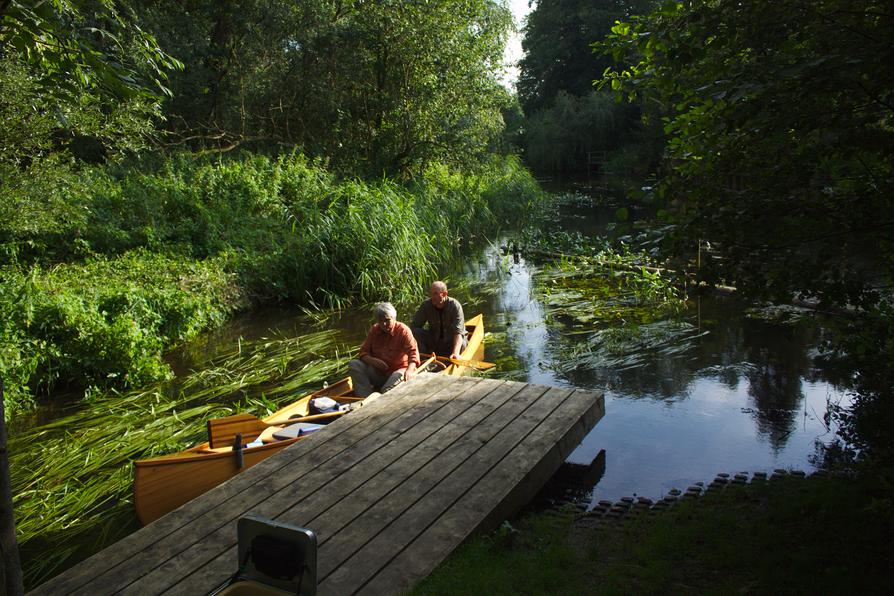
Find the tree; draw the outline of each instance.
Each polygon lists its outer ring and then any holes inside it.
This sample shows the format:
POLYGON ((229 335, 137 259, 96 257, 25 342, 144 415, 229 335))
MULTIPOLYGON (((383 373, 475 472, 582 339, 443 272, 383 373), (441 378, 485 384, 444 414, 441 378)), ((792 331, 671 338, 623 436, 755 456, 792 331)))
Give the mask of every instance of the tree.
POLYGON ((191 66, 171 82, 176 96, 165 105, 172 142, 187 143, 196 149, 224 151, 239 147, 302 146, 307 153, 326 156, 345 170, 363 173, 404 173, 431 160, 469 161, 486 149, 487 142, 503 128, 498 109, 506 102, 496 76, 511 18, 503 3, 490 0, 397 1, 351 2, 321 0, 298 3, 284 1, 234 0, 212 3, 197 1, 174 3, 158 0, 140 5, 145 21, 168 49, 191 66))
MULTIPOLYGON (((596 2, 588 0, 550 0, 538 2, 528 17, 522 44, 526 54, 520 62, 518 93, 527 121, 524 138, 526 162, 537 172, 553 175, 585 170, 589 151, 603 150, 619 154, 622 147, 640 144, 640 112, 636 105, 621 105, 613 101, 608 92, 594 90, 593 84, 612 63, 610 57, 593 53, 592 44, 603 39, 617 20, 644 10, 652 1, 601 0, 596 2)), ((614 167, 622 177, 637 169, 637 157, 617 161, 614 167)), ((626 151, 633 155, 641 151, 626 151)))
POLYGON ((894 74, 894 13, 889 2, 878 0, 799 0, 771 3, 713 0, 697 2, 668 2, 648 16, 617 25, 605 47, 616 61, 627 60, 629 65, 609 73, 606 80, 617 92, 663 107, 667 172, 658 191, 677 218, 677 232, 672 239, 679 254, 693 254, 697 239, 711 240, 723 258, 717 268, 702 275, 709 282, 725 277, 748 295, 784 301, 799 297, 849 311, 841 320, 836 346, 846 358, 845 378, 859 389, 855 408, 846 421, 846 433, 867 453, 885 451, 894 460, 894 409, 889 398, 894 379, 894 345, 890 289, 894 272, 894 74))
POLYGON ((831 0, 759 4, 722 0, 690 3, 671 2, 648 17, 616 26, 609 47, 616 60, 634 53, 640 62, 610 73, 608 80, 615 89, 648 97, 664 107, 670 173, 663 185, 663 195, 677 203, 682 238, 718 240, 724 244, 725 274, 760 295, 785 299, 797 294, 839 304, 870 305, 879 298, 873 287, 878 268, 865 266, 864 256, 887 258, 891 255, 894 159, 894 50, 889 42, 894 34, 894 16, 884 2, 831 0))
POLYGON ((586 167, 588 152, 616 149, 626 140, 625 135, 635 126, 637 111, 617 104, 608 93, 592 92, 578 97, 561 90, 547 108, 538 111, 528 118, 525 131, 526 159, 531 168, 538 172, 563 173, 586 167))
POLYGON ((154 39, 123 14, 112 0, 66 0, 44 1, 0 0, 0 53, 6 57, 18 54, 33 71, 47 94, 76 96, 85 90, 99 88, 118 97, 151 96, 156 93, 169 94, 165 84, 166 70, 180 65, 159 48, 154 39))
POLYGON ((547 107, 561 91, 577 96, 588 95, 593 89, 593 84, 612 63, 608 55, 593 55, 592 42, 604 39, 610 32, 616 21, 629 19, 631 15, 647 12, 654 0, 538 0, 527 18, 522 45, 525 54, 520 63, 520 73, 517 87, 522 106, 527 116, 547 107))
POLYGON ((109 151, 125 151, 142 146, 151 129, 162 95, 169 92, 165 86, 166 70, 182 66, 158 47, 153 37, 143 31, 110 0, 60 0, 53 2, 6 0, 0 3, 0 165, 22 168, 54 152, 73 149, 78 156, 93 160, 100 159, 109 151))

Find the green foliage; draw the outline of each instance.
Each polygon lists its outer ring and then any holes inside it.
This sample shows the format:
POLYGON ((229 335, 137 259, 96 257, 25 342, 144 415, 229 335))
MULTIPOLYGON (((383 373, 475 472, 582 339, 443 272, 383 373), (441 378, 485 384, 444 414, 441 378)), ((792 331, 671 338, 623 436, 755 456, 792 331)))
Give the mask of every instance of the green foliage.
POLYGON ((378 182, 338 181, 318 162, 293 153, 274 159, 252 155, 220 161, 185 157, 99 168, 49 170, 52 176, 18 181, 0 223, 0 266, 7 272, 0 282, 0 334, 5 340, 1 368, 12 404, 27 404, 29 394, 63 384, 133 385, 166 376, 168 369, 160 359, 164 350, 218 324, 232 312, 254 302, 282 302, 335 307, 351 301, 400 300, 413 297, 434 278, 434 267, 458 253, 461 243, 499 225, 516 224, 538 208, 544 196, 533 179, 514 157, 495 158, 473 173, 461 174, 441 165, 430 165, 422 176, 405 186, 386 180, 378 182))
POLYGON ((553 174, 580 170, 586 167, 589 151, 612 151, 624 145, 639 113, 626 105, 619 105, 608 93, 590 92, 577 97, 561 90, 549 106, 529 116, 525 133, 526 161, 535 171, 553 174))
POLYGON ((878 296, 870 287, 875 267, 857 265, 864 257, 876 261, 889 276, 891 247, 887 235, 894 191, 894 132, 891 103, 894 92, 894 70, 889 40, 894 34, 894 20, 881 2, 827 0, 811 3, 776 3, 771 6, 727 1, 704 3, 668 3, 648 17, 617 26, 606 48, 617 59, 633 59, 631 66, 610 73, 605 81, 620 92, 645 96, 664 106, 668 156, 673 168, 660 189, 663 197, 678 204, 682 241, 688 247, 698 238, 720 241, 726 262, 724 274, 748 292, 786 300, 794 294, 817 297, 831 303, 871 304, 878 296))
MULTIPOLYGON (((97 162, 145 147, 147 138, 151 135, 153 120, 158 114, 157 107, 149 99, 138 97, 122 100, 114 99, 86 90, 77 97, 62 101, 42 85, 40 77, 32 72, 24 61, 11 54, 0 55, 0 175, 0 185, 8 192, 15 189, 20 170, 34 172, 59 168, 59 155, 68 154, 61 159, 68 161, 72 155, 91 162, 97 162), (56 160, 44 165, 38 161, 55 156, 56 160)), ((22 181, 28 181, 32 176, 21 176, 22 181)))
POLYGON ((636 325, 651 323, 667 317, 679 315, 685 303, 685 297, 674 279, 660 272, 645 253, 632 253, 625 247, 618 251, 606 246, 595 246, 578 234, 551 233, 547 236, 538 234, 528 235, 525 241, 526 249, 536 262, 546 257, 548 263, 536 273, 537 289, 541 293, 546 317, 564 320, 579 333, 592 333, 607 324, 636 325))
POLYGON ((5 268, 0 293, 3 316, 0 320, 0 333, 6 338, 0 370, 6 380, 13 404, 26 405, 30 391, 41 391, 59 383, 81 385, 122 384, 131 386, 166 377, 170 371, 160 358, 164 347, 195 336, 201 330, 217 325, 239 305, 238 291, 233 287, 221 261, 190 262, 140 251, 109 259, 100 256, 82 264, 71 264, 44 270, 34 266, 25 274, 13 268, 5 268))
MULTIPOLYGON (((607 56, 594 56, 590 46, 595 41, 602 40, 616 21, 641 12, 651 5, 650 1, 603 0, 599 2, 563 1, 538 2, 528 16, 523 43, 526 54, 520 63, 519 100, 527 117, 523 138, 526 160, 537 173, 553 175, 584 171, 587 167, 589 151, 606 151, 609 155, 633 144, 643 144, 639 106, 614 102, 610 93, 593 91, 593 81, 612 63, 607 56)), ((641 176, 643 167, 648 166, 652 160, 642 159, 634 163, 614 163, 625 167, 611 170, 614 179, 631 175, 641 176)))
POLYGON ((785 302, 795 298, 815 300, 828 307, 846 311, 829 354, 858 393, 852 410, 838 413, 844 423, 843 436, 858 454, 891 460, 892 383, 894 352, 891 336, 890 286, 894 272, 894 247, 890 239, 894 199, 894 56, 889 40, 894 36, 894 19, 887 3, 870 0, 757 4, 724 0, 699 3, 668 2, 649 16, 618 24, 603 48, 617 60, 628 59, 629 66, 607 73, 604 83, 621 93, 662 107, 669 170, 656 192, 676 222, 669 237, 680 256, 693 255, 696 241, 709 240, 719 258, 700 270, 705 281, 731 280, 740 291, 752 296, 785 302))
POLYGON ((522 44, 525 54, 521 61, 518 85, 519 98, 526 114, 530 115, 549 107, 561 92, 580 97, 586 96, 592 91, 593 81, 612 63, 608 56, 593 55, 591 44, 606 37, 616 21, 629 19, 631 15, 647 12, 654 4, 654 0, 541 0, 536 3, 527 18, 522 44))
POLYGON ((157 92, 170 93, 164 85, 167 69, 182 66, 159 48, 152 36, 141 30, 121 7, 111 0, 56 0, 52 2, 29 0, 8 0, 0 4, 0 47, 7 48, 2 57, 18 56, 30 67, 43 91, 53 97, 67 101, 83 93, 96 91, 122 98, 141 96, 157 99, 147 85, 153 86, 157 92))
POLYGON ((238 147, 298 146, 311 155, 324 155, 341 171, 356 174, 417 174, 431 161, 466 164, 482 154, 503 129, 499 110, 508 101, 496 78, 512 16, 503 3, 490 0, 450 0, 435 2, 301 2, 248 0, 240 2, 192 3, 144 2, 135 7, 147 29, 156 32, 161 44, 191 67, 171 78, 174 97, 165 107, 170 140, 212 151, 225 151, 238 147))

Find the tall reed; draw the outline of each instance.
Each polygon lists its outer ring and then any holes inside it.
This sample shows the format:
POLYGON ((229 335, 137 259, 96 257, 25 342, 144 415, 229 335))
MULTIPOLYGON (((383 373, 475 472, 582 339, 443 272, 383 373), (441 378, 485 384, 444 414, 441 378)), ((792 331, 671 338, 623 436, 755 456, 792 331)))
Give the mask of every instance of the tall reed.
POLYGON ((18 539, 22 548, 26 580, 31 587, 135 528, 131 499, 133 460, 173 452, 205 440, 205 420, 248 410, 260 416, 270 414, 270 408, 289 402, 314 389, 325 379, 333 379, 343 369, 351 350, 340 342, 337 331, 320 331, 297 337, 240 342, 197 370, 171 382, 121 394, 112 392, 93 395, 72 413, 14 437, 9 446, 18 539))
POLYGON ((495 158, 464 174, 435 164, 411 182, 338 180, 319 162, 296 153, 273 158, 252 155, 216 160, 180 156, 122 167, 89 169, 72 178, 52 181, 52 195, 61 197, 50 216, 56 225, 30 227, 21 220, 0 222, 0 265, 7 273, 0 282, 0 338, 5 339, 0 370, 14 399, 7 411, 24 408, 33 392, 49 392, 59 384, 116 387, 136 386, 171 374, 160 358, 163 351, 216 325, 235 311, 268 301, 319 307, 342 307, 351 303, 388 299, 399 301, 419 294, 435 275, 436 267, 458 253, 463 244, 500 226, 518 224, 544 200, 535 181, 515 158, 495 158))

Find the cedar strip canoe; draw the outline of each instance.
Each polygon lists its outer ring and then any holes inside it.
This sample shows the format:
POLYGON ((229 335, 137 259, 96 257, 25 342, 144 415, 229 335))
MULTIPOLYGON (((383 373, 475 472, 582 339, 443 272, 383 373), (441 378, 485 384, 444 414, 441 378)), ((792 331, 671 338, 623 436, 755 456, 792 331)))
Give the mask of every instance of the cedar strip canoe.
MULTIPOLYGON (((171 455, 135 461, 134 488, 134 504, 138 518, 144 526, 173 510, 306 436, 282 440, 273 439, 273 432, 285 426, 269 426, 269 422, 278 422, 291 419, 289 424, 296 422, 327 422, 348 412, 309 415, 308 404, 315 397, 329 397, 341 404, 363 405, 364 399, 351 395, 352 385, 349 377, 301 398, 262 420, 247 414, 242 414, 208 421, 209 441, 171 455), (260 436, 265 444, 241 450, 241 468, 233 447, 233 440, 237 432, 242 434, 242 443, 247 444, 260 436)), ((479 314, 466 322, 469 344, 459 357, 464 360, 481 360, 483 356, 483 316, 479 314)), ((439 374, 458 376, 466 373, 468 368, 451 364, 439 374)))

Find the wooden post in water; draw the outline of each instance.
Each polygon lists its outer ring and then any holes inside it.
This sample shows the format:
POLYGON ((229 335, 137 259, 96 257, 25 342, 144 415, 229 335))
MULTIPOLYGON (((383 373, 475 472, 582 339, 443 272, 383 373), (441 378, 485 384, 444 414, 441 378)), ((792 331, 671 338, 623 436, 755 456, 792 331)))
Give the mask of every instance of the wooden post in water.
POLYGON ((2 556, 2 580, 3 594, 10 596, 19 596, 24 594, 22 576, 17 542, 16 542, 9 471, 5 419, 4 392, 3 379, 0 377, 0 556, 2 556))

